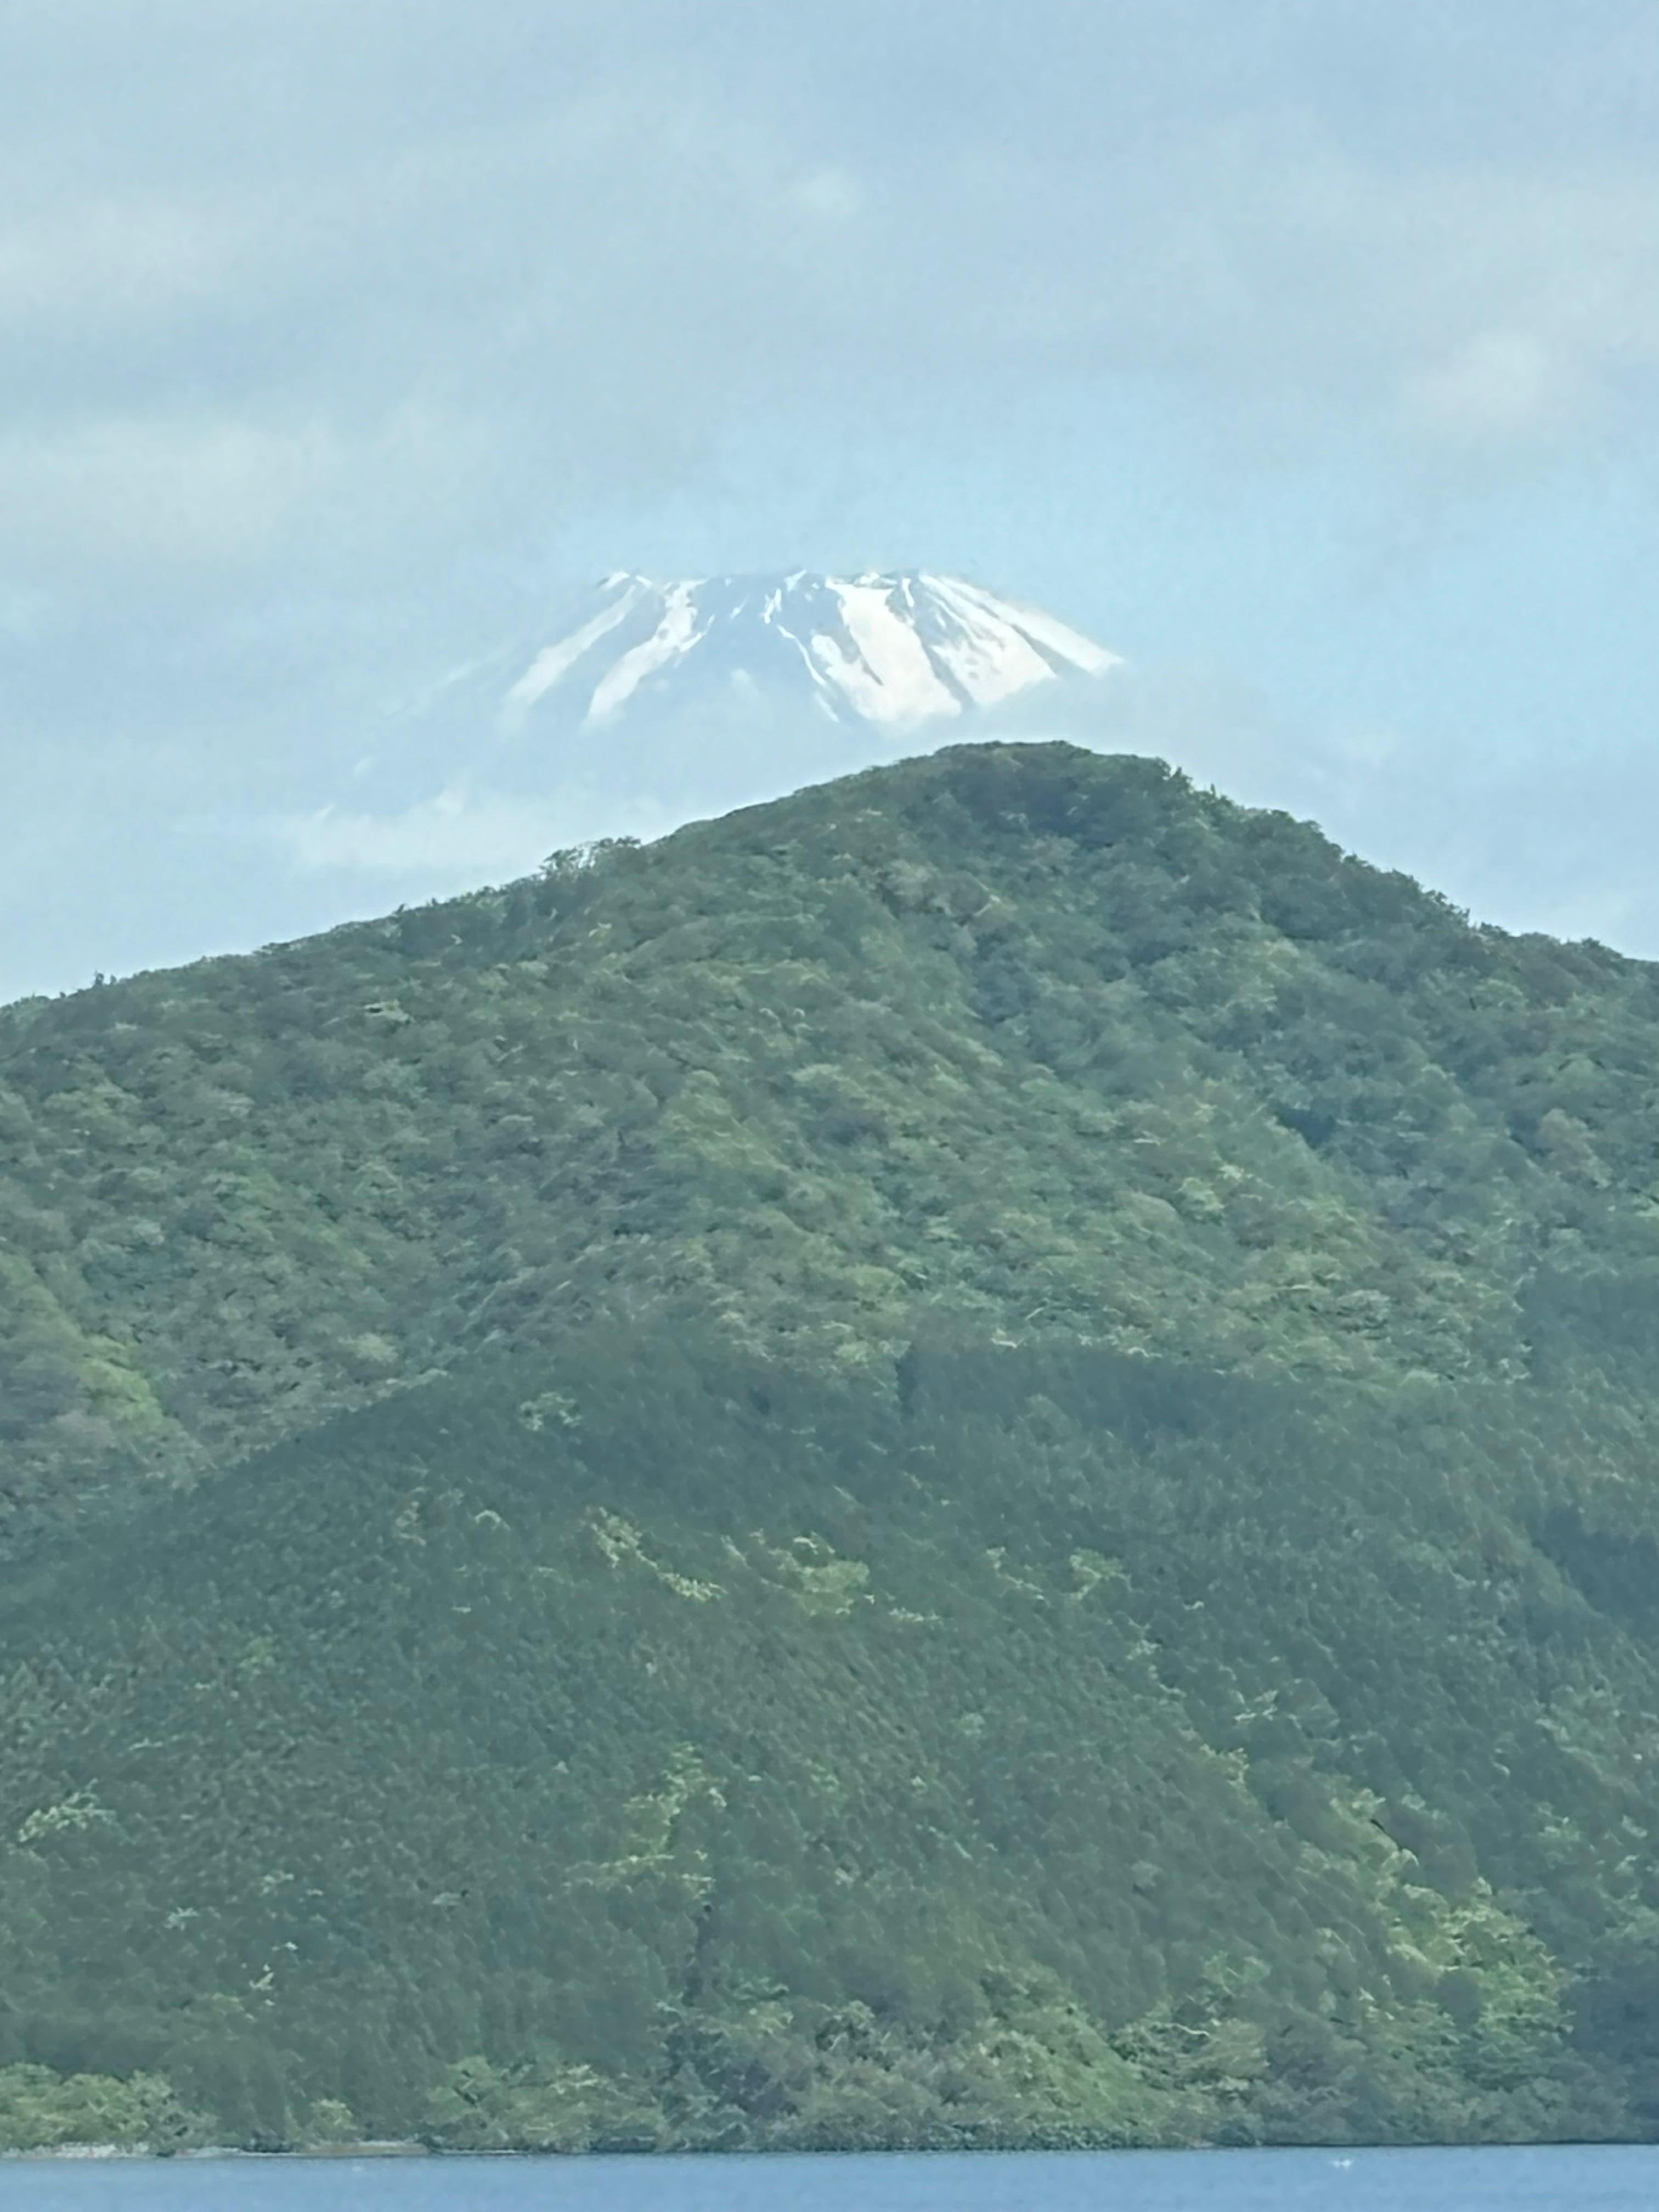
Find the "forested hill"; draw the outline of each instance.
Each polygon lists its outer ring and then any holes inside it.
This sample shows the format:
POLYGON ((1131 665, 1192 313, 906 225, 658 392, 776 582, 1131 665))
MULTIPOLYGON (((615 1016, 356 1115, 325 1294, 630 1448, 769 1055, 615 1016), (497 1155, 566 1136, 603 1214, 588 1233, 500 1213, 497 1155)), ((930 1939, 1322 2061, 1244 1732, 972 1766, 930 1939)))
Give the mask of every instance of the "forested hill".
POLYGON ((1654 1092, 1659 1064, 1659 971, 1605 950, 1476 929, 1440 898, 1341 854, 1309 825, 1239 808, 1153 763, 1052 746, 963 748, 806 792, 640 848, 563 856, 537 878, 296 944, 15 1006, 0 1015, 0 1418, 13 1522, 139 1471, 184 1474, 289 1435, 491 1343, 559 1342, 594 1316, 716 1316, 734 1347, 842 1372, 881 1364, 943 1311, 1015 1337, 1045 1329, 1228 1368, 1346 1376, 1525 1375, 1542 1359, 1650 1335, 1659 1308, 1654 1092))
POLYGON ((1659 2133, 1659 1535, 1654 1401, 1559 1385, 1274 1383, 1060 1344, 918 1344, 890 1376, 838 1378, 744 1358, 677 1322, 589 1329, 561 1357, 496 1352, 13 1564, 0 1590, 0 2145, 76 2138, 285 2145, 393 2135, 460 2148, 1483 2140, 1659 2133))
POLYGON ((295 2145, 394 2134, 453 2148, 1404 2140, 1659 2134, 1659 971, 1598 948, 1503 936, 1281 816, 1246 812, 1151 763, 1048 747, 957 749, 635 847, 565 857, 506 890, 0 1015, 0 2147, 76 2140, 295 2145))

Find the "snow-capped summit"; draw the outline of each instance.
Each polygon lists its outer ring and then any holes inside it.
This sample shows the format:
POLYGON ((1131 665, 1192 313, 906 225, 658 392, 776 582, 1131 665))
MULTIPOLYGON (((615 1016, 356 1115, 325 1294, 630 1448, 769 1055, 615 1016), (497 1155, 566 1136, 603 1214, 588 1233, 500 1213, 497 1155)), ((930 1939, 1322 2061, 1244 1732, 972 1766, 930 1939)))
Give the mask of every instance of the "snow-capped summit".
POLYGON ((506 696, 501 717, 510 729, 547 717, 596 732, 697 702, 748 695, 781 707, 809 702, 832 722, 900 736, 1000 706, 1036 686, 1064 679, 1099 679, 1119 665, 1117 657, 1053 617, 957 578, 927 573, 722 577, 665 582, 621 571, 605 577, 559 635, 536 653, 506 696))

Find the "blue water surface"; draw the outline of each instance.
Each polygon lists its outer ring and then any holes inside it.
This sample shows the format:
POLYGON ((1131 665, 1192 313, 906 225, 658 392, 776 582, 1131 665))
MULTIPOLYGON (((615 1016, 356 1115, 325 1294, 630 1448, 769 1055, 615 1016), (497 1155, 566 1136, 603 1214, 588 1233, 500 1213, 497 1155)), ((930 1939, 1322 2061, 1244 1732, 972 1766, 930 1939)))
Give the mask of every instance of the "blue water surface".
POLYGON ((533 2160, 210 2159, 167 2161, 9 2160, 0 2164, 0 2207, 21 2212, 1048 2212, 1048 2208, 1101 2208, 1103 2212, 1659 2212, 1659 2147, 1574 2148, 858 2156, 672 2157, 533 2160))

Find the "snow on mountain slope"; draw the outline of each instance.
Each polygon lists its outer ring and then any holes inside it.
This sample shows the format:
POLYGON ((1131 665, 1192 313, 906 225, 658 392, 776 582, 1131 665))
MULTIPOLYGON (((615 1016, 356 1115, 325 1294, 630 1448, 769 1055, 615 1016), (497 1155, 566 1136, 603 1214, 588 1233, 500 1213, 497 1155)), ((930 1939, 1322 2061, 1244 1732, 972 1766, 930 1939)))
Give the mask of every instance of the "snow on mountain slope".
POLYGON ((503 702, 502 722, 512 730, 548 715, 594 732, 724 690, 761 694, 781 704, 808 700, 832 722, 901 735, 997 706, 1041 684, 1103 678, 1120 664, 1116 656, 1044 611, 1005 599, 965 580, 926 573, 830 577, 799 572, 782 577, 725 577, 664 583, 623 572, 606 577, 569 625, 537 653, 503 702))

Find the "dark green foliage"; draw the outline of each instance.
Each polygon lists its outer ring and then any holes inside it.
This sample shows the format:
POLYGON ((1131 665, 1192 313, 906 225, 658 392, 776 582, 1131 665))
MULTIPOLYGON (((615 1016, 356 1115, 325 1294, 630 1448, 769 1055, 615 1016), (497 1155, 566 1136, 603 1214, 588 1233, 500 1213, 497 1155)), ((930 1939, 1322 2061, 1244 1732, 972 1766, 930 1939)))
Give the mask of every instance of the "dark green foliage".
POLYGON ((1474 2138, 1644 2129, 1659 1977, 1647 1958, 1659 1890, 1644 1841, 1659 1821, 1659 1624, 1596 1583, 1611 1535, 1650 1548, 1654 1504, 1607 1488, 1608 1466, 1651 1441, 1641 1414, 1488 1385, 1274 1384, 1062 1344, 915 1346, 892 1382, 793 1373, 666 1326, 592 1332, 565 1363, 499 1354, 327 1427, 15 1572, 3 1637, 3 1835, 9 2055, 67 2075, 160 2076, 221 2136, 267 2143, 345 2133, 421 2133, 459 2147, 1474 2138))
POLYGON ((455 2147, 1449 2139, 1659 2131, 1659 1602, 1656 971, 1601 949, 1503 937, 1284 817, 1248 814, 1156 766, 1048 746, 949 752, 637 847, 558 856, 536 880, 311 941, 0 1013, 0 2140, 317 2141, 411 2133, 455 2147))

